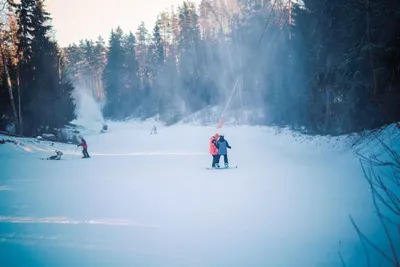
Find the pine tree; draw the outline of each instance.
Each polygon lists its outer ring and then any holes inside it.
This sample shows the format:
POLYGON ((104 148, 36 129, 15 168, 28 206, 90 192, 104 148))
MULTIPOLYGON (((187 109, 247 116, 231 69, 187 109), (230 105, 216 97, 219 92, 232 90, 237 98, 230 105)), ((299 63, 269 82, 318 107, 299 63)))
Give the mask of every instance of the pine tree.
POLYGON ((200 44, 200 33, 198 21, 198 17, 194 3, 185 1, 179 9, 179 27, 180 29, 178 45, 179 53, 179 69, 181 84, 184 89, 183 94, 188 108, 187 112, 192 112, 198 110, 203 107, 208 103, 209 99, 208 91, 202 79, 203 72, 202 71, 200 61, 201 57, 200 44))
POLYGON ((96 59, 95 48, 95 44, 93 40, 89 40, 87 39, 82 41, 82 48, 83 56, 85 59, 85 66, 83 70, 83 72, 84 80, 88 82, 87 83, 85 87, 90 89, 91 92, 94 96, 95 86, 95 76, 97 71, 96 67, 97 57, 96 59))
POLYGON ((157 67, 163 67, 163 66, 165 62, 165 39, 162 38, 161 29, 161 28, 163 24, 162 20, 159 17, 156 22, 155 26, 153 30, 152 47, 153 48, 152 55, 152 61, 157 67))
POLYGON ((136 49, 137 59, 139 63, 139 71, 140 87, 146 96, 149 94, 150 74, 149 63, 150 59, 149 54, 149 50, 150 36, 148 31, 144 23, 145 22, 141 22, 136 32, 136 49))
POLYGON ((76 81, 81 78, 81 74, 82 70, 84 67, 84 59, 82 50, 79 46, 75 44, 70 44, 65 50, 66 56, 66 60, 68 64, 68 68, 67 70, 69 78, 73 81, 75 81, 75 84, 79 84, 76 81))
POLYGON ((160 109, 161 100, 165 85, 164 86, 165 60, 165 40, 162 39, 161 29, 163 22, 160 17, 157 20, 153 29, 152 40, 150 46, 150 54, 149 67, 151 80, 151 85, 150 94, 148 95, 147 106, 148 113, 151 117, 159 113, 160 109))
POLYGON ((87 40, 80 40, 78 45, 74 44, 70 45, 65 49, 66 59, 68 62, 68 73, 73 83, 78 90, 87 90, 98 100, 104 100, 104 88, 102 80, 102 76, 106 61, 106 49, 104 40, 100 35, 96 41, 85 39, 87 40))
POLYGON ((51 29, 49 15, 44 9, 43 1, 39 0, 22 0, 20 5, 16 5, 18 17, 18 23, 19 27, 18 34, 18 52, 21 56, 18 66, 20 77, 22 116, 24 119, 24 127, 23 132, 27 135, 34 135, 40 133, 40 129, 51 129, 65 125, 74 118, 74 107, 71 93, 74 88, 67 82, 61 78, 60 68, 61 56, 56 42, 48 37, 48 34, 51 29))
POLYGON ((104 99, 104 86, 101 78, 106 64, 106 55, 107 51, 104 40, 100 35, 95 42, 94 53, 94 63, 93 61, 95 71, 94 80, 94 87, 96 98, 102 100, 104 99))
POLYGON ((160 29, 166 52, 164 53, 165 59, 165 65, 163 70, 158 72, 157 82, 160 86, 158 109, 158 113, 160 118, 169 124, 175 123, 182 117, 184 108, 184 102, 180 87, 181 87, 178 69, 178 61, 179 55, 177 47, 179 35, 179 30, 178 17, 174 9, 172 7, 170 14, 166 14, 161 16, 163 22, 160 29))
POLYGON ((216 26, 214 20, 215 18, 214 11, 212 8, 209 0, 202 0, 199 6, 199 24, 201 29, 201 33, 202 39, 206 39, 210 40, 214 38, 215 36, 216 30, 216 26))
POLYGON ((160 33, 163 41, 164 41, 164 54, 166 58, 168 56, 170 52, 170 48, 173 40, 171 25, 171 21, 169 13, 168 13, 164 11, 160 15, 159 19, 157 20, 161 20, 157 23, 160 29, 160 33))
POLYGON ((126 91, 127 97, 125 98, 127 111, 131 114, 126 115, 130 115, 134 113, 133 112, 137 110, 141 103, 142 97, 140 90, 140 82, 138 76, 139 69, 139 65, 138 61, 136 57, 136 39, 133 33, 129 31, 129 34, 124 37, 123 47, 125 56, 124 57, 124 82, 126 87, 126 91))
POLYGON ((123 30, 119 27, 114 31, 113 29, 110 36, 109 45, 109 49, 107 55, 107 63, 104 70, 103 77, 104 84, 105 88, 106 98, 106 104, 103 111, 105 118, 116 118, 120 119, 124 117, 124 110, 120 108, 123 101, 124 83, 123 85, 124 75, 124 51, 122 46, 123 36, 123 30))

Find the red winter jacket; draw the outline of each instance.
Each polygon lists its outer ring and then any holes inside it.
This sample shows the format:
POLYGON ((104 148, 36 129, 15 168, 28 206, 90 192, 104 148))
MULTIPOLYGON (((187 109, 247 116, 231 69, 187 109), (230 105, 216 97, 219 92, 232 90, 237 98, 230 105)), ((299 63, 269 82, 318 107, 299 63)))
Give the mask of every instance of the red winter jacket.
POLYGON ((82 138, 81 144, 78 146, 82 146, 82 147, 87 149, 88 147, 88 146, 85 140, 83 139, 82 138))
POLYGON ((210 138, 209 149, 209 153, 212 155, 217 155, 218 153, 217 144, 217 140, 215 136, 214 136, 210 138))

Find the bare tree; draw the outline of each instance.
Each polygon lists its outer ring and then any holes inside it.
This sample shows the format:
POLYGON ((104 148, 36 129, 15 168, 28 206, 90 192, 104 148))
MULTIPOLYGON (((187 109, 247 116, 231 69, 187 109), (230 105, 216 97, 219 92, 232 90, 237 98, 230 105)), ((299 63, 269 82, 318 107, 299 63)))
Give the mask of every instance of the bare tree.
POLYGON ((399 249, 400 237, 400 173, 400 157, 393 144, 391 132, 389 135, 389 144, 385 143, 382 138, 374 133, 376 139, 383 149, 379 154, 374 152, 367 156, 361 156, 361 165, 363 169, 365 177, 370 187, 374 208, 383 230, 390 248, 388 251, 383 250, 364 234, 357 225, 352 217, 350 217, 351 222, 357 233, 361 241, 367 258, 368 266, 371 266, 371 260, 367 249, 367 245, 375 251, 392 266, 396 267, 400 267, 400 253, 399 249), (395 235, 398 235, 397 240, 395 239, 395 235))

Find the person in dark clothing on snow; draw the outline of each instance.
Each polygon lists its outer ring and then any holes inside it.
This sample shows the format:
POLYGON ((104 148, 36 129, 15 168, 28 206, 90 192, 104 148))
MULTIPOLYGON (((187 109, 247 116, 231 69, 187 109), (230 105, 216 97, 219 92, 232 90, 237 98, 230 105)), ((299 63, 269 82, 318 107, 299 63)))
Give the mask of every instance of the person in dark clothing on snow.
POLYGON ((88 146, 86 140, 82 137, 80 137, 81 143, 76 146, 78 147, 82 146, 83 150, 82 149, 83 157, 81 158, 90 158, 90 155, 89 155, 87 150, 88 146))
POLYGON ((222 134, 221 134, 217 142, 218 154, 217 164, 218 168, 219 166, 220 157, 223 156, 224 158, 225 169, 229 167, 228 155, 227 154, 227 149, 231 149, 231 147, 228 142, 228 141, 224 139, 224 135, 222 134))
POLYGON ((157 130, 156 126, 153 126, 151 130, 151 133, 149 134, 157 134, 157 130))
POLYGON ((57 154, 50 157, 46 158, 46 160, 60 160, 62 155, 64 154, 60 151, 56 150, 55 153, 57 154))

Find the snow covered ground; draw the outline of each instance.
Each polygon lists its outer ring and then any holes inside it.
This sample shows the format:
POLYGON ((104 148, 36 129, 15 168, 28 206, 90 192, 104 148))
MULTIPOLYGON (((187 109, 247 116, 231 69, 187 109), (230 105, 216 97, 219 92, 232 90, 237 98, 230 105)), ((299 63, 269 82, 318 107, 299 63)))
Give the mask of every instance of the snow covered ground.
POLYGON ((348 266, 367 266, 361 244, 349 220, 351 214, 367 236, 374 236, 380 230, 373 211, 369 189, 355 154, 341 149, 334 149, 321 139, 301 143, 286 132, 277 135, 271 128, 236 126, 221 129, 233 148, 229 152, 231 165, 239 165, 237 170, 205 170, 211 163, 208 147, 209 137, 217 132, 216 128, 185 125, 166 127, 158 126, 159 135, 149 135, 153 122, 137 123, 109 123, 111 132, 104 134, 93 134, 93 130, 85 136, 92 159, 81 159, 80 150, 75 146, 24 139, 22 147, 11 144, 0 145, 0 266, 173 266, 242 267, 343 266, 337 253, 340 252, 348 266), (53 154, 57 148, 65 153, 61 161, 38 160, 53 154))

